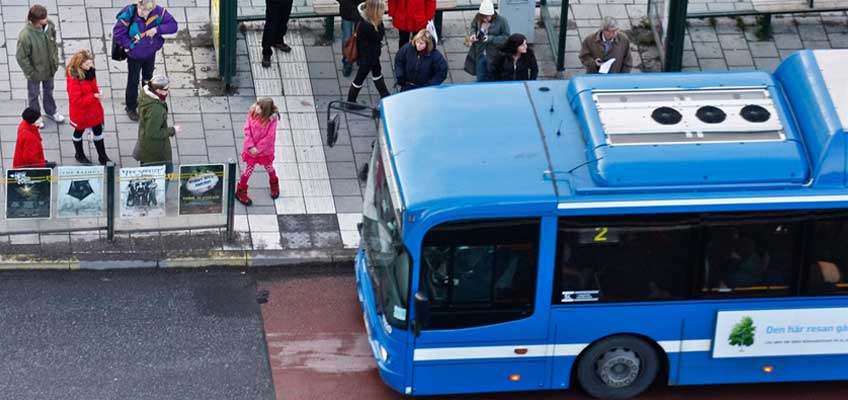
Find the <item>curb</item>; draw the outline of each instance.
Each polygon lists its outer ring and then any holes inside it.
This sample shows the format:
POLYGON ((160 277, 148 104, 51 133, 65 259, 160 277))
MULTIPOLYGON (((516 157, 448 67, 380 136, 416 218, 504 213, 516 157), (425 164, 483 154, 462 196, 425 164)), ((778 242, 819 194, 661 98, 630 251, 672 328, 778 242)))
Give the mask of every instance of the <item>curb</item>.
POLYGON ((57 259, 33 259, 22 255, 0 256, 0 271, 19 270, 101 270, 167 268, 172 269, 189 269, 213 267, 254 268, 267 268, 297 266, 312 264, 325 264, 352 263, 358 249, 315 249, 313 250, 301 250, 247 251, 243 250, 223 251, 219 250, 209 251, 205 256, 189 257, 167 257, 159 259, 138 259, 138 254, 132 253, 120 254, 110 253, 108 257, 114 260, 90 260, 98 253, 86 253, 86 261, 77 258, 57 259))

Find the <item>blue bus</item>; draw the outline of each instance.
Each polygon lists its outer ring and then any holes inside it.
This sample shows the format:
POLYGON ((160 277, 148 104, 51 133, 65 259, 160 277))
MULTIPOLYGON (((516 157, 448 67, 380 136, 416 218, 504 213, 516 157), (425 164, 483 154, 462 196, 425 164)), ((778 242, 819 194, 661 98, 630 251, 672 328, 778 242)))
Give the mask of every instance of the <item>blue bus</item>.
POLYGON ((415 395, 566 389, 577 386, 597 398, 631 398, 656 381, 677 385, 848 379, 848 189, 846 128, 848 124, 848 51, 801 51, 788 57, 773 74, 759 71, 578 76, 571 80, 461 85, 419 89, 384 99, 366 186, 360 247, 354 264, 364 323, 382 380, 400 393, 415 395))

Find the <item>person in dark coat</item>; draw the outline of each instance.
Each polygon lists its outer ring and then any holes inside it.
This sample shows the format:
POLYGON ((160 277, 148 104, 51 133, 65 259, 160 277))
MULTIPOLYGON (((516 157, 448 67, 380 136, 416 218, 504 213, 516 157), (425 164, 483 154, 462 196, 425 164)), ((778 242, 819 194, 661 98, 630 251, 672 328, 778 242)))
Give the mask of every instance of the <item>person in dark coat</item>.
POLYGON ((291 47, 285 43, 284 38, 287 32, 287 26, 293 5, 293 0, 265 0, 266 12, 261 47, 262 45, 262 61, 261 63, 264 68, 269 68, 271 63, 272 47, 284 52, 291 52, 291 47))
POLYGON ((382 20, 386 7, 382 0, 368 0, 358 6, 359 21, 357 32, 357 42, 358 56, 357 63, 359 67, 348 93, 347 102, 355 102, 369 72, 371 73, 373 82, 381 97, 389 96, 389 92, 382 74, 380 59, 383 40, 385 36, 385 30, 382 20))
MULTIPOLYGON (((336 0, 339 4, 339 8, 341 19, 341 29, 342 35, 341 42, 343 46, 352 35, 356 21, 359 19, 358 15, 357 6, 365 0, 336 0)), ((347 60, 343 58, 342 60, 343 68, 342 72, 344 77, 349 77, 352 72, 353 62, 347 60)))
POLYGON ((40 112, 32 108, 26 108, 22 114, 22 120, 18 128, 17 137, 13 159, 13 168, 24 168, 53 167, 57 164, 45 160, 42 139, 40 135, 39 129, 43 124, 40 112))
POLYGON ((433 39, 429 31, 423 29, 416 34, 411 42, 401 47, 395 57, 395 68, 396 80, 402 91, 427 86, 439 85, 446 79, 448 70, 447 62, 440 52, 435 48, 433 39))
POLYGON ((517 33, 511 35, 503 46, 500 52, 489 66, 489 73, 492 79, 496 81, 507 81, 536 80, 538 73, 538 66, 534 53, 528 46, 525 36, 517 33))

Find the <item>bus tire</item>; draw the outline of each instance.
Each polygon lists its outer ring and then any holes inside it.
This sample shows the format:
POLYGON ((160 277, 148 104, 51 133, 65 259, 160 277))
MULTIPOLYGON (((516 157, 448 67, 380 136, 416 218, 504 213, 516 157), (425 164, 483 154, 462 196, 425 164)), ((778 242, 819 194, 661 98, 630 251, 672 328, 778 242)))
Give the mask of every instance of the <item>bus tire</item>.
POLYGON ((591 396, 602 399, 625 399, 635 397, 644 391, 653 383, 659 372, 659 362, 657 353, 653 347, 643 339, 627 335, 618 335, 605 338, 592 345, 583 353, 578 362, 576 376, 581 387, 591 396))

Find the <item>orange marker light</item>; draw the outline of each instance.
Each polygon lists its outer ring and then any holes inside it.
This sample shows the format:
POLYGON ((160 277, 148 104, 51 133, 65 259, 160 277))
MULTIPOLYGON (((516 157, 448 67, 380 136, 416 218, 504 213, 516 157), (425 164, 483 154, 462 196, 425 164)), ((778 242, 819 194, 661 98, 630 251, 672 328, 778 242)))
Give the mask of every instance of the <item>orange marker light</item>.
POLYGON ((762 368, 763 372, 768 373, 772 373, 774 369, 772 366, 765 366, 762 368))
POLYGON ((509 376, 509 380, 515 382, 520 381, 521 377, 519 374, 513 374, 509 376))

